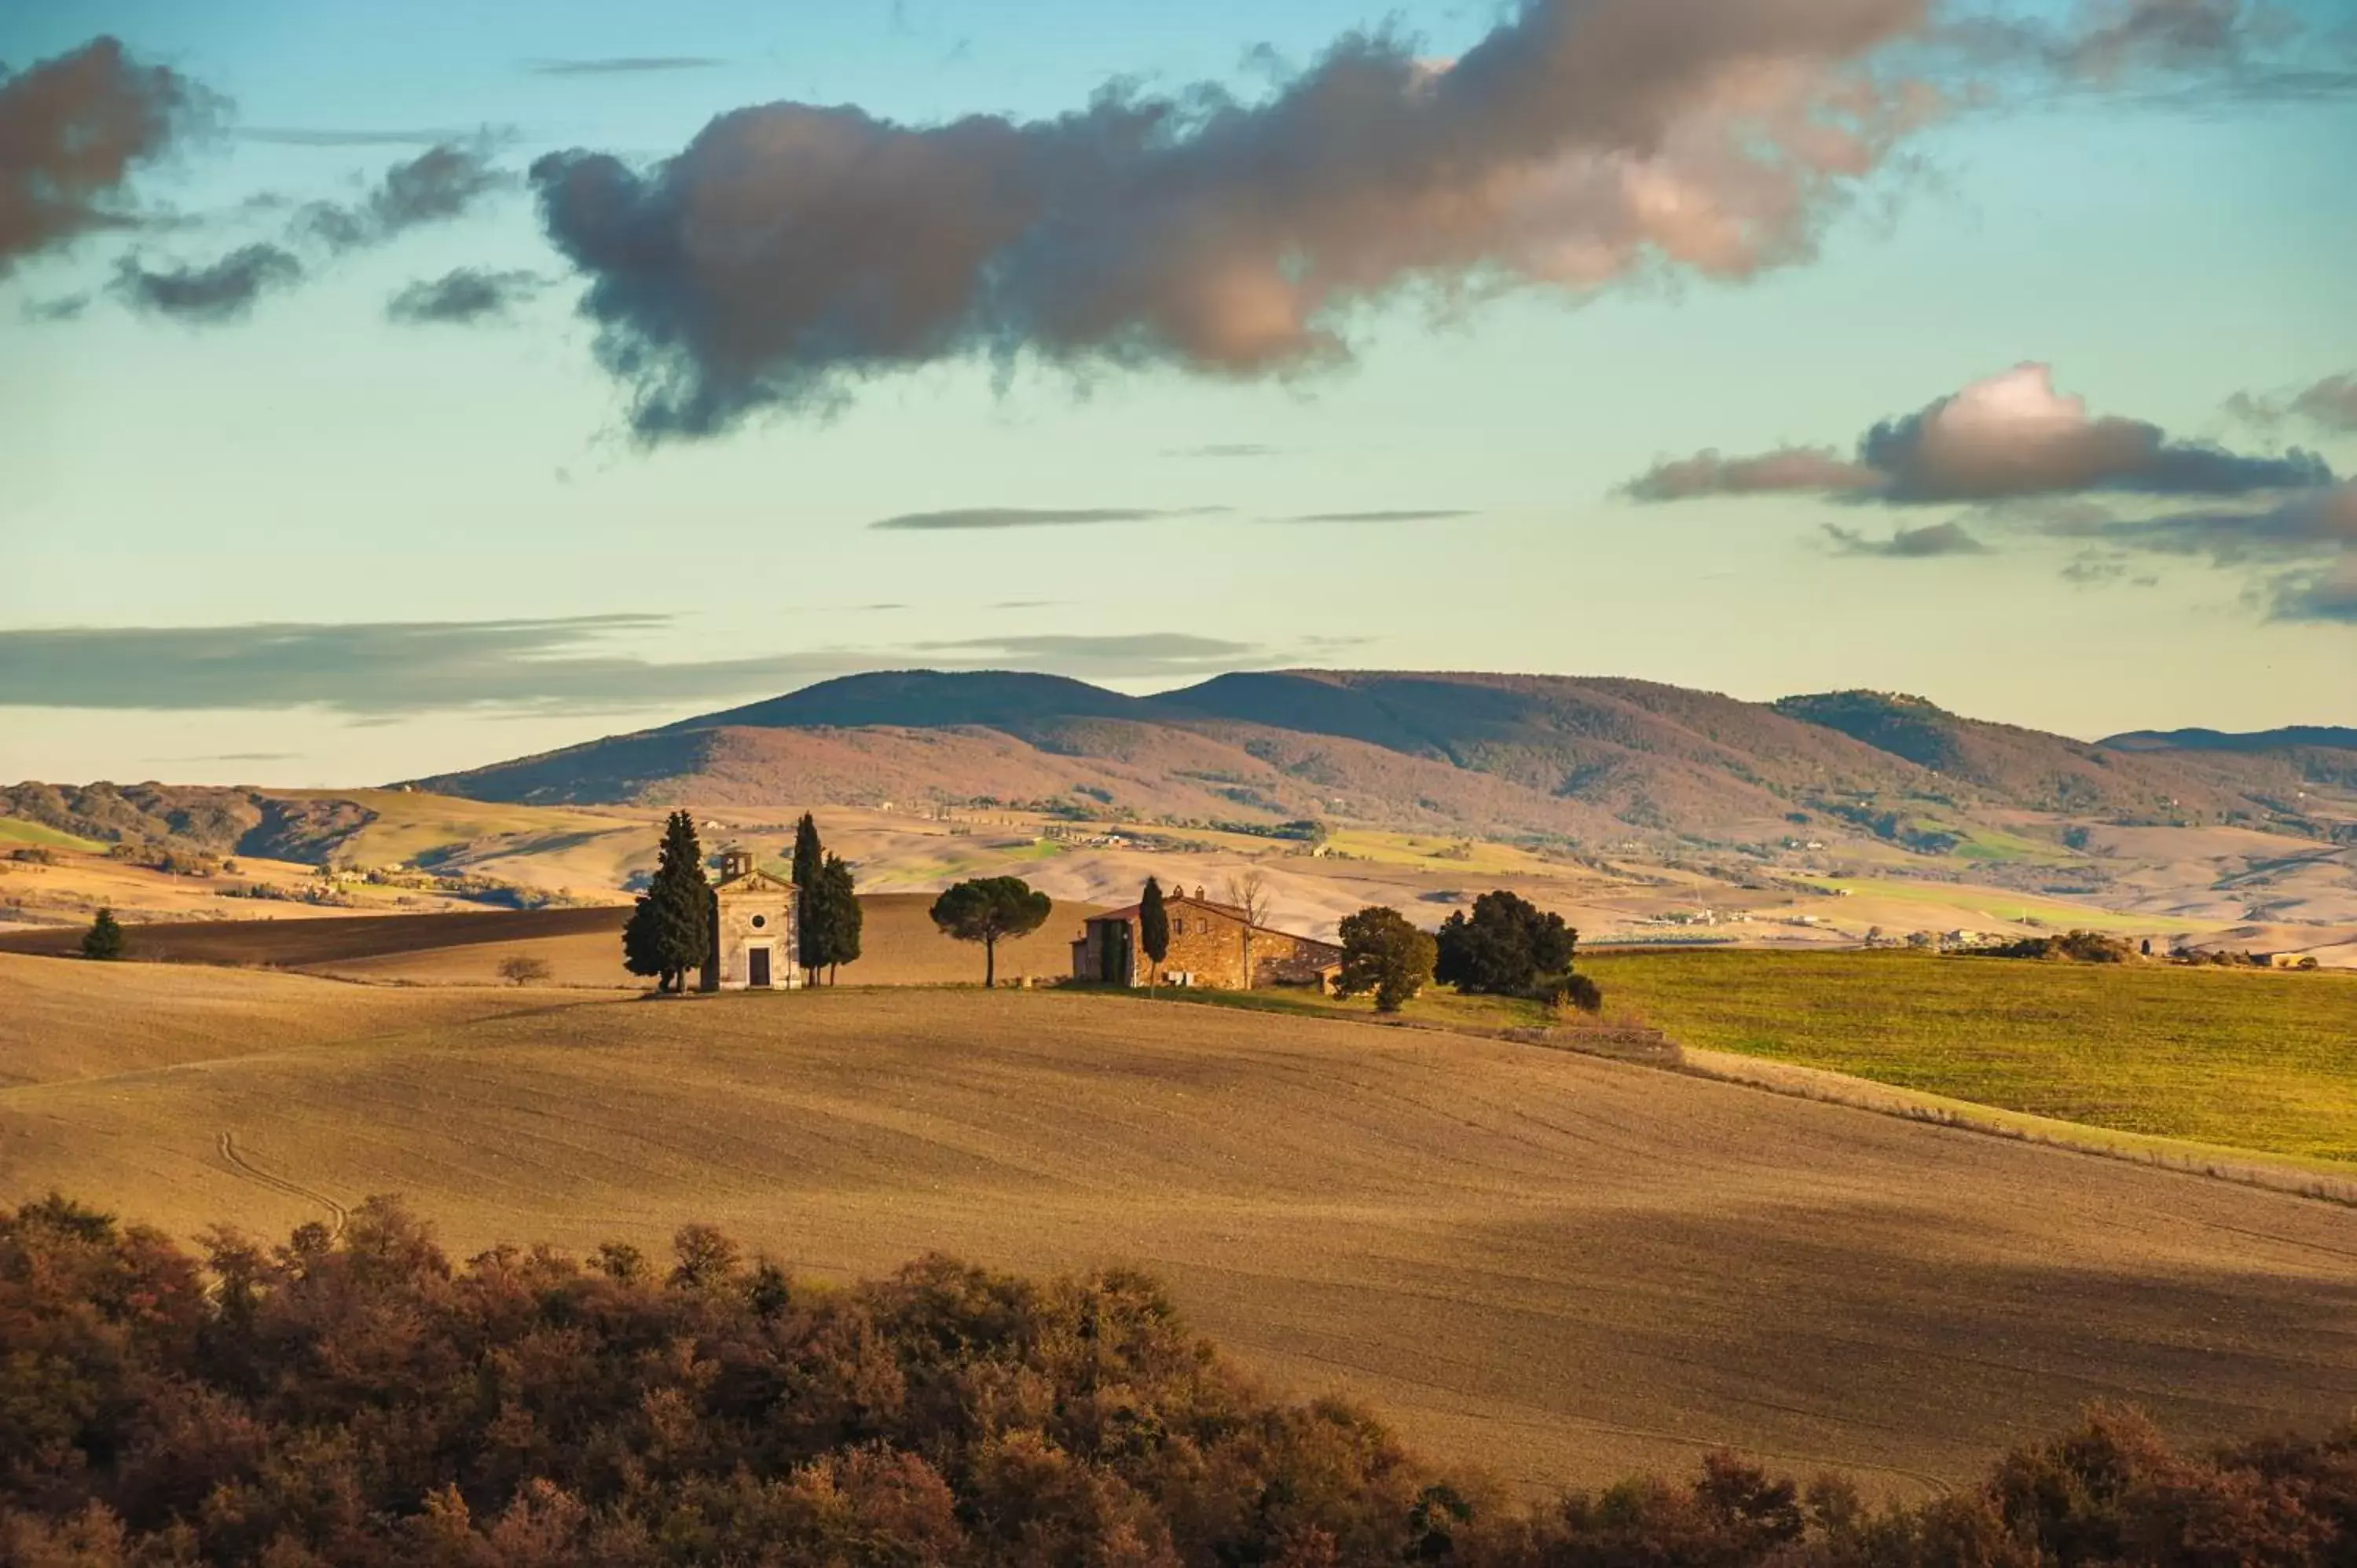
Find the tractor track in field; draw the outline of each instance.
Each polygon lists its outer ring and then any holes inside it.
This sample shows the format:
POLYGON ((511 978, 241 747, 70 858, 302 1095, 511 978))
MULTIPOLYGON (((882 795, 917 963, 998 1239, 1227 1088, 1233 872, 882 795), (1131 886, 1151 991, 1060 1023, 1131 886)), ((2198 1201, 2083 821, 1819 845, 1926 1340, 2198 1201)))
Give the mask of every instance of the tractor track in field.
POLYGON ((236 1175, 278 1193, 322 1206, 331 1216, 330 1239, 339 1237, 349 1219, 349 1210, 330 1197, 259 1167, 236 1147, 233 1133, 223 1131, 218 1134, 216 1149, 225 1165, 236 1175))

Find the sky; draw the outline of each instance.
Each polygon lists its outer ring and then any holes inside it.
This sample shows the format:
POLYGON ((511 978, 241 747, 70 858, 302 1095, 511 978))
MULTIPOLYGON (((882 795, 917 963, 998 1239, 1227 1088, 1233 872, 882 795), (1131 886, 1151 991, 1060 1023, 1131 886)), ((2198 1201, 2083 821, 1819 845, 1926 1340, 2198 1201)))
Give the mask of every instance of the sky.
POLYGON ((875 668, 1041 668, 1145 692, 1239 668, 1471 669, 1635 676, 1755 698, 1863 686, 2087 738, 2130 728, 2357 724, 2357 5, 2351 0, 1531 0, 1521 5, 892 0, 888 3, 110 4, 0 6, 0 777, 350 786, 490 763, 875 668))

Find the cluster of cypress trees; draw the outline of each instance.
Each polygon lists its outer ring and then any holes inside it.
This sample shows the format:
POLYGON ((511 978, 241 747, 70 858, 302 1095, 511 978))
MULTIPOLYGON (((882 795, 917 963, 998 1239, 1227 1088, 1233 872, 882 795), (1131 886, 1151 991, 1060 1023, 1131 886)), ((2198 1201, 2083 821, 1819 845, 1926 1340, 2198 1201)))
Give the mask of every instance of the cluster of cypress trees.
POLYGON ((791 878, 801 893, 797 935, 798 959, 809 983, 815 983, 822 971, 833 984, 840 965, 856 961, 860 957, 863 918, 851 866, 840 857, 824 851, 813 816, 806 811, 797 824, 791 878))
MULTIPOLYGON (((659 865, 646 893, 640 897, 622 936, 628 972, 657 978, 662 992, 683 992, 688 972, 702 967, 712 948, 713 896, 692 813, 683 809, 670 813, 659 853, 659 865)), ((824 852, 813 817, 805 812, 797 826, 791 879, 800 893, 796 961, 811 984, 824 972, 831 983, 840 966, 860 957, 863 918, 851 866, 840 857, 824 852)))

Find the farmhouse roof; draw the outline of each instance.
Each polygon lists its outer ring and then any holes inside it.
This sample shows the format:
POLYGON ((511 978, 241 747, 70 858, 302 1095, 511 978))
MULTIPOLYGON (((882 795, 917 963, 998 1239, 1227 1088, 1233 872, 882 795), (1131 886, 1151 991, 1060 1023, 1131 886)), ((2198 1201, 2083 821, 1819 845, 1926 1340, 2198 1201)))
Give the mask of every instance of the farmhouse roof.
MULTIPOLYGON (((1181 893, 1174 892, 1166 896, 1166 908, 1175 908, 1183 907, 1210 911, 1246 924, 1254 931, 1287 937, 1297 940, 1318 942, 1328 947, 1332 944, 1263 923, 1247 921, 1244 910, 1240 907, 1181 893)), ((1102 921, 1135 922, 1138 918, 1141 905, 1134 904, 1087 917, 1084 923, 1091 924, 1102 921)))

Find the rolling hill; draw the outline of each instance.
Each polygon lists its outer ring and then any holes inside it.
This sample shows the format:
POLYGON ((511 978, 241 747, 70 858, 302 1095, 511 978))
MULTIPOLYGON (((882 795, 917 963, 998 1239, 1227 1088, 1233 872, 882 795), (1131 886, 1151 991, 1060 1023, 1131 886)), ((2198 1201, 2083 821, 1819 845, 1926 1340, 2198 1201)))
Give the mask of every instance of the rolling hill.
POLYGON ((2348 1339, 2353 1220, 2339 1207, 1497 1039, 1099 996, 897 990, 640 1002, 580 993, 360 987, 301 976, 85 966, 0 955, 0 1059, 37 1027, 43 1046, 0 1090, 0 1204, 60 1190, 190 1235, 223 1220, 268 1235, 397 1190, 460 1251, 537 1239, 582 1252, 610 1238, 658 1253, 680 1222, 708 1219, 813 1281, 847 1280, 944 1246, 990 1265, 1043 1271, 1137 1263, 1167 1280, 1186 1313, 1284 1388, 1369 1400, 1421 1443, 1533 1490, 1677 1464, 1721 1444, 1796 1468, 1846 1470, 1881 1495, 1921 1495, 1964 1479, 2029 1427, 2059 1428, 2090 1400, 2135 1401, 2187 1441, 2340 1419, 2357 1393, 2348 1339), (188 980, 201 986, 205 1019, 156 1012, 188 980))
POLYGON ((1130 697, 1065 678, 1017 672, 883 671, 834 680, 776 699, 418 783, 426 790, 541 805, 797 800, 866 805, 991 800, 1140 817, 1269 823, 1306 817, 1504 836, 1539 834, 1601 843, 1638 835, 1710 841, 1762 837, 1786 822, 1869 826, 1895 812, 2050 811, 2115 822, 2237 823, 2329 834, 2336 808, 2299 794, 2305 752, 2333 751, 2330 730, 2300 731, 2241 748, 2085 742, 1952 714, 1921 699, 1851 691, 1759 703, 1638 680, 1462 673, 1298 671, 1230 674, 1154 697, 1130 697))
POLYGON ((1597 867, 1633 853, 1651 865, 1684 857, 1706 879, 1749 887, 1770 870, 1990 882, 2023 895, 2100 896, 2141 913, 2242 921, 2341 919, 2357 881, 2345 847, 2357 840, 2357 731, 2314 726, 2246 735, 2139 732, 2093 743, 1954 714, 1920 698, 1853 690, 1756 703, 1640 680, 1454 672, 1289 671, 1222 675, 1185 689, 1139 698, 1044 673, 899 671, 865 673, 649 729, 391 788, 302 791, 108 783, 0 788, 0 822, 22 846, 172 848, 340 867, 393 866, 511 882, 539 895, 620 889, 642 860, 651 810, 682 803, 724 814, 834 807, 879 808, 900 822, 948 807, 1010 808, 1163 831, 1232 830, 1263 836, 1307 819, 1334 829, 1338 854, 1354 833, 1422 834, 1514 845, 1597 867))

